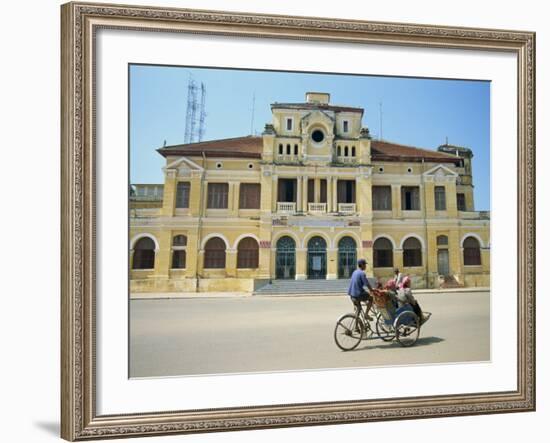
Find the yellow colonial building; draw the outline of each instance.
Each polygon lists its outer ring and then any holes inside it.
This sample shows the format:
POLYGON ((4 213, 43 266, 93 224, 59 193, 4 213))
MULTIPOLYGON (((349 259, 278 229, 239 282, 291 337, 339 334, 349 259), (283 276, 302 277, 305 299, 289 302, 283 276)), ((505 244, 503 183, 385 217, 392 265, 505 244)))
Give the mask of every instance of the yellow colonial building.
POLYGON ((367 274, 383 280, 392 276, 394 267, 413 277, 413 287, 489 286, 490 258, 489 212, 477 212, 474 208, 471 149, 443 144, 435 151, 372 139, 362 123, 363 109, 331 104, 329 94, 310 92, 303 103, 275 103, 271 105, 272 122, 266 125, 262 136, 250 136, 163 147, 157 150, 166 160, 163 185, 135 184, 130 191, 130 260, 131 292, 162 292, 251 291, 272 280, 340 279, 349 277, 359 257, 367 258, 367 274))

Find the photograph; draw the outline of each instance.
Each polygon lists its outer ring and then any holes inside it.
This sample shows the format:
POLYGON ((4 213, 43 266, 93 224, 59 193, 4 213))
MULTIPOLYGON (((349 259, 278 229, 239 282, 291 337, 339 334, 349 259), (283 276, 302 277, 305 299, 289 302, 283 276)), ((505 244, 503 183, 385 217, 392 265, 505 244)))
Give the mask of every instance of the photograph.
POLYGON ((128 67, 128 313, 129 378, 239 374, 396 366, 491 362, 491 81, 483 80, 387 76, 130 63, 128 67))

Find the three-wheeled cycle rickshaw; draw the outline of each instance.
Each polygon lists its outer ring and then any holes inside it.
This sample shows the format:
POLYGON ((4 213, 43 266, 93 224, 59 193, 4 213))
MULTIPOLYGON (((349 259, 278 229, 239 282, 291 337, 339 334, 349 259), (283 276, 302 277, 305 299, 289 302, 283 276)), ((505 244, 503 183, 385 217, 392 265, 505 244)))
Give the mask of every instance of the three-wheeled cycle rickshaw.
POLYGON ((347 351, 355 349, 359 344, 363 340, 377 337, 387 342, 395 340, 405 347, 413 346, 418 340, 421 327, 432 315, 428 312, 416 313, 412 303, 404 303, 399 307, 394 292, 380 289, 372 289, 374 300, 371 312, 375 315, 375 323, 374 328, 366 317, 366 309, 362 308, 360 303, 355 305, 355 312, 345 314, 338 319, 334 331, 334 339, 337 346, 342 350, 347 351))

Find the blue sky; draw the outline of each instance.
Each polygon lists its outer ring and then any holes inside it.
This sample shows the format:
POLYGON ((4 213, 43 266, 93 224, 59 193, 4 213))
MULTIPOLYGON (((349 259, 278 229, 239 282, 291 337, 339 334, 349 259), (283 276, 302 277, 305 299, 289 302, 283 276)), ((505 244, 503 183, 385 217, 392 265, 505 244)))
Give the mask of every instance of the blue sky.
POLYGON ((130 178, 132 183, 162 183, 163 158, 155 151, 166 141, 168 145, 184 143, 188 80, 192 76, 197 83, 203 82, 206 87, 206 132, 204 140, 243 136, 251 133, 252 98, 255 94, 253 133, 261 134, 265 124, 271 121, 270 104, 274 102, 303 102, 307 91, 330 92, 332 103, 365 108, 362 125, 369 127, 372 136, 377 139, 380 134, 380 103, 382 103, 382 121, 383 139, 434 150, 448 138, 449 143, 468 147, 474 151, 473 166, 476 210, 490 210, 490 82, 392 77, 299 73, 133 65, 130 68, 130 178))

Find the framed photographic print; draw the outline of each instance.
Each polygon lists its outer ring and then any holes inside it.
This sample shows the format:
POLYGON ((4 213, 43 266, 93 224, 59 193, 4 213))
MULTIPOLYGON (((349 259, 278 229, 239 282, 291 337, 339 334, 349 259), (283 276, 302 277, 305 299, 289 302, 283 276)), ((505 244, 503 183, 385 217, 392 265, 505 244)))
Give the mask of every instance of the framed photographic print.
POLYGON ((69 440, 220 431, 527 411, 535 409, 535 145, 535 35, 528 32, 83 3, 62 5, 62 437, 69 440))

